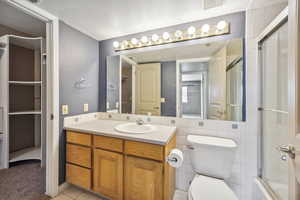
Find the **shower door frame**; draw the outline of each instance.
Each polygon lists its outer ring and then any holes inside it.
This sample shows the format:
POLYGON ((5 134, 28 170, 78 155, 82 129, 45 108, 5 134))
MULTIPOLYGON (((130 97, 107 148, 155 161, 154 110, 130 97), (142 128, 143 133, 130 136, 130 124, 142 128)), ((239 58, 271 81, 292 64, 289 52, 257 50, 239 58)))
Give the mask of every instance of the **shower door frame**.
POLYGON ((288 8, 286 8, 275 18, 259 36, 256 43, 258 51, 257 60, 259 83, 259 106, 258 110, 261 111, 258 116, 259 116, 259 130, 260 132, 259 137, 259 141, 258 148, 259 146, 258 165, 258 169, 259 175, 258 173, 259 178, 258 179, 261 185, 265 191, 264 190, 265 195, 269 197, 269 199, 275 200, 279 200, 277 196, 271 187, 262 177, 263 171, 262 172, 263 148, 263 140, 262 142, 263 134, 263 108, 262 110, 263 102, 263 81, 262 83, 263 77, 263 68, 262 61, 263 57, 262 52, 262 46, 263 42, 265 42, 272 34, 278 30, 286 23, 288 23, 288 8))
MULTIPOLYGON (((289 139, 289 145, 295 148, 295 156, 300 156, 300 125, 299 127, 300 119, 300 94, 298 90, 300 90, 299 84, 300 78, 300 61, 298 57, 299 53, 300 43, 300 37, 299 33, 300 29, 299 25, 300 19, 300 7, 299 0, 289 0, 289 4, 270 24, 259 36, 256 41, 257 49, 259 49, 261 44, 264 39, 277 30, 284 23, 288 20, 288 38, 289 36, 288 45, 288 67, 287 65, 288 73, 288 125, 287 136, 289 139)), ((295 173, 295 168, 296 168, 294 159, 288 159, 289 164, 289 168, 288 177, 289 177, 288 186, 289 200, 300 200, 300 174, 295 173)), ((279 199, 268 185, 262 178, 258 177, 255 181, 266 199, 275 200, 279 199)), ((257 56, 257 66, 261 67, 261 51, 259 50, 257 56)), ((258 163, 259 175, 261 175, 261 169, 260 171, 261 164, 259 159, 258 163)), ((263 116, 259 115, 258 123, 261 123, 262 117, 263 116)), ((262 99, 262 91, 260 87, 260 99, 262 99)), ((258 147, 261 148, 261 142, 260 140, 258 147)), ((261 153, 261 149, 259 149, 259 155, 261 153)), ((263 124, 259 124, 261 128, 263 124)), ((261 155, 257 156, 261 159, 261 155)), ((261 129, 260 136, 262 133, 261 129)), ((257 71, 260 73, 260 70, 257 71)))

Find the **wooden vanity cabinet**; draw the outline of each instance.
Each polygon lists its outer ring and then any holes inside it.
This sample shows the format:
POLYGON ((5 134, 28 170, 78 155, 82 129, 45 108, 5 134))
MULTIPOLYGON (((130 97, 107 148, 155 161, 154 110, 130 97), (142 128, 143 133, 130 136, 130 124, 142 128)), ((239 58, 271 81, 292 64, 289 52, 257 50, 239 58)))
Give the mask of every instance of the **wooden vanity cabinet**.
POLYGON ((170 151, 176 147, 176 137, 174 136, 165 146, 141 142, 132 141, 109 137, 80 133, 76 133, 67 131, 67 162, 66 166, 67 174, 66 178, 67 182, 98 193, 113 200, 172 200, 175 189, 175 169, 168 165, 166 158, 170 151))
POLYGON ((111 152, 99 149, 94 149, 94 155, 93 178, 93 190, 103 195, 115 200, 122 200, 123 198, 123 161, 123 155, 119 153, 111 152))
POLYGON ((130 156, 126 156, 125 161, 125 200, 163 200, 163 164, 160 162, 130 156))

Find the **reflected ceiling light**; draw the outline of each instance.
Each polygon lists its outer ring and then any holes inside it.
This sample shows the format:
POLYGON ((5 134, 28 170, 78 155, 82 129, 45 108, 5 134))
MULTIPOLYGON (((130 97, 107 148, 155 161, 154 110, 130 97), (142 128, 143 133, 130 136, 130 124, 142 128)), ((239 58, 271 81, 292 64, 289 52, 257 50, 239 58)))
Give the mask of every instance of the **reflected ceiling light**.
POLYGON ((118 41, 114 41, 113 44, 114 49, 115 48, 119 48, 120 47, 120 43, 118 41))
POLYGON ((163 35, 163 39, 165 40, 169 40, 170 38, 170 34, 168 32, 164 32, 163 35))
POLYGON ((183 32, 181 30, 177 30, 175 33, 175 36, 177 39, 181 39, 183 35, 183 32))
POLYGON ((207 34, 208 32, 209 34, 210 29, 210 25, 208 24, 204 24, 201 29, 202 32, 207 34))
POLYGON ((189 35, 195 35, 196 31, 196 28, 194 26, 190 26, 192 27, 189 27, 187 31, 189 35))
POLYGON ((132 37, 131 42, 133 45, 137 45, 138 44, 138 40, 135 38, 133 38, 132 37))
POLYGON ((148 43, 148 37, 146 36, 142 36, 141 41, 141 42, 145 44, 148 43))
POLYGON ((154 42, 158 42, 159 38, 160 37, 156 34, 153 34, 152 37, 152 41, 154 42))
POLYGON ((219 23, 218 21, 217 28, 220 32, 221 31, 225 29, 227 25, 227 22, 225 21, 220 21, 219 23))

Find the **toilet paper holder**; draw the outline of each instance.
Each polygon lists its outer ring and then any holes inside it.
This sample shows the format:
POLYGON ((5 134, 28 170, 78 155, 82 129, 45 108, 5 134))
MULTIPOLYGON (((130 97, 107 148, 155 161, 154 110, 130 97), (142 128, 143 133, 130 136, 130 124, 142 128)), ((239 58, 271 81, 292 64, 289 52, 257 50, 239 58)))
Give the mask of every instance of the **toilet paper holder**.
POLYGON ((167 161, 172 162, 177 162, 179 160, 176 158, 169 158, 168 156, 167 161))

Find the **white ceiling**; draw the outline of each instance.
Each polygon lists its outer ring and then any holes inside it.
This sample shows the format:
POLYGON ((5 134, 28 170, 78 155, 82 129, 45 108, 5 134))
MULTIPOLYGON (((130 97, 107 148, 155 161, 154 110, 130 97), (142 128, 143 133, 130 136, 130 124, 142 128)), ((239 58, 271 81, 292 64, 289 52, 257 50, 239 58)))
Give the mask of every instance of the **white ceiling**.
POLYGON ((275 4, 282 3, 288 3, 288 0, 250 0, 250 2, 248 8, 249 9, 253 9, 265 7, 275 4))
POLYGON ((239 11, 246 9, 250 0, 224 0, 224 4, 220 7, 204 10, 203 7, 203 0, 120 0, 43 0, 38 6, 57 16, 66 23, 98 40, 103 40, 107 39, 145 31, 164 27, 193 21, 226 14, 239 11))
POLYGON ((0 1, 0 24, 11 28, 16 30, 20 32, 26 33, 35 36, 44 36, 46 31, 46 27, 44 23, 43 22, 24 13, 20 11, 15 8, 10 6, 2 1, 0 1))
POLYGON ((154 51, 147 51, 140 53, 129 54, 125 56, 132 58, 136 63, 159 62, 170 61, 185 59, 202 58, 208 58, 212 56, 213 54, 226 45, 228 41, 222 42, 216 42, 208 44, 201 44, 186 46, 176 47, 174 48, 162 49, 154 51))

